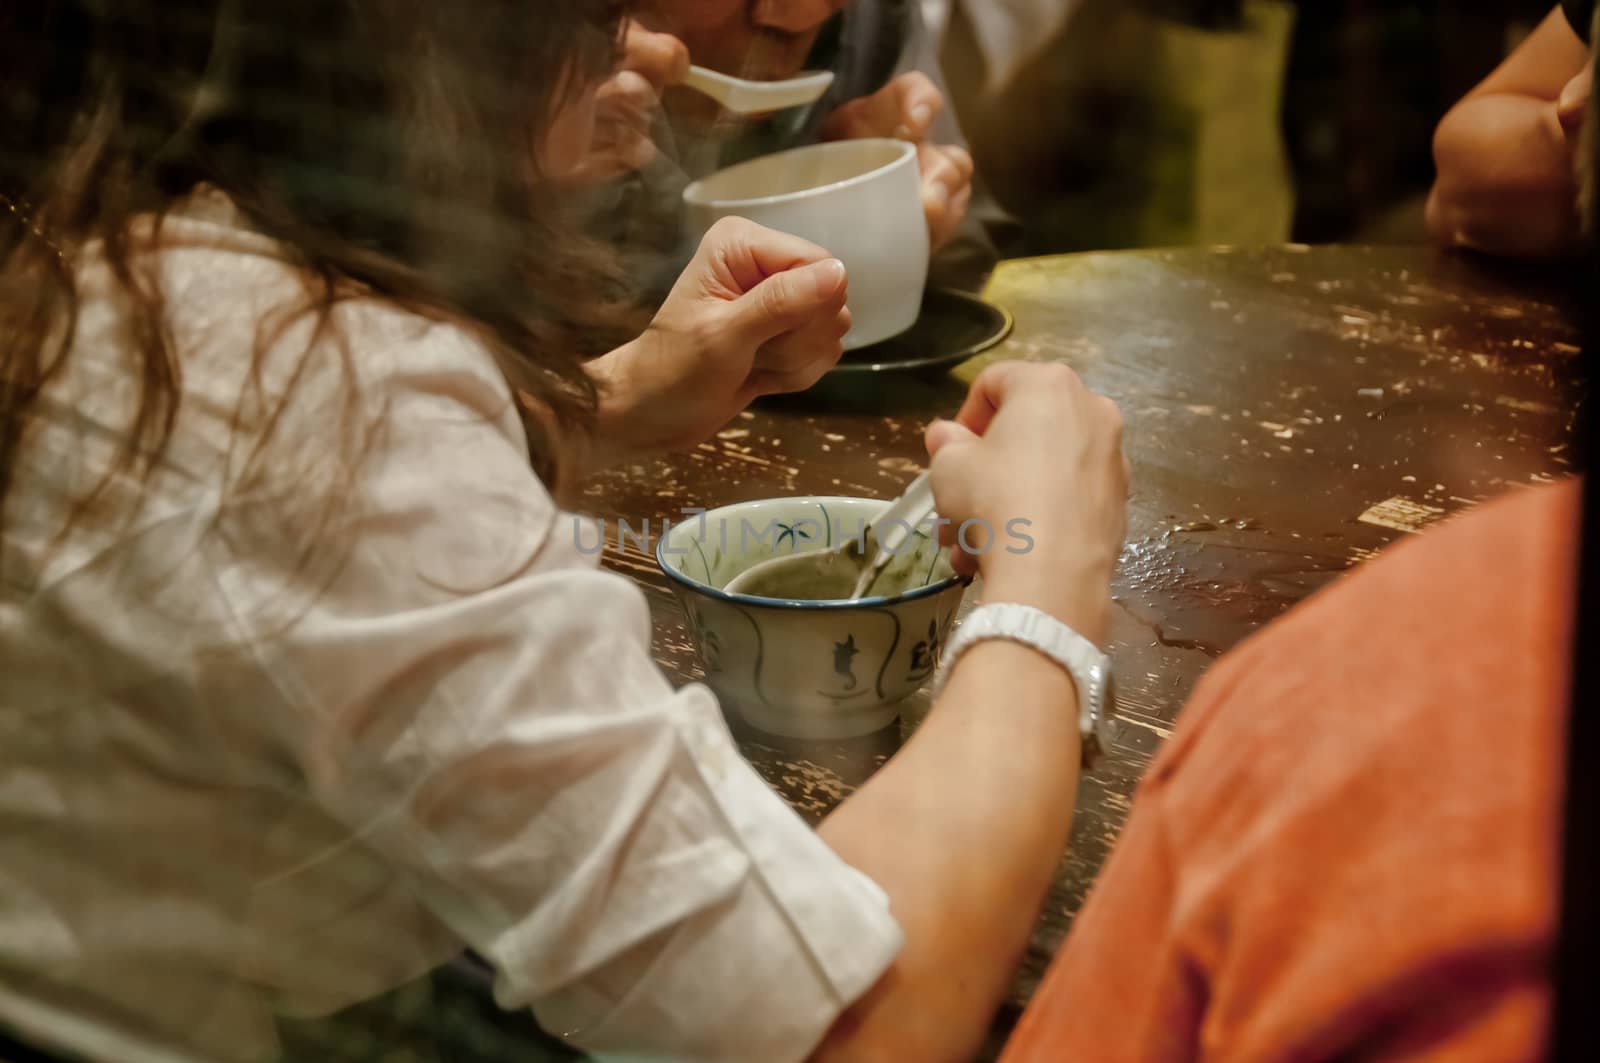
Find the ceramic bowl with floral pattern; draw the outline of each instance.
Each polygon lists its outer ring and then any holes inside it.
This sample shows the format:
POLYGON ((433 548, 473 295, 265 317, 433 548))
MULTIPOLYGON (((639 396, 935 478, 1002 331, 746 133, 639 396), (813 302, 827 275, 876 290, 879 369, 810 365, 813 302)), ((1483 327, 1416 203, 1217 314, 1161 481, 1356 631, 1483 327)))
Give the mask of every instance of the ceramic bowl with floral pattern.
POLYGON ((920 531, 874 583, 873 596, 854 601, 819 601, 730 594, 722 588, 747 568, 781 554, 834 549, 849 539, 860 540, 865 524, 891 503, 877 499, 813 496, 747 502, 723 507, 675 524, 657 543, 656 555, 686 614, 687 625, 711 686, 726 707, 760 730, 791 737, 835 739, 862 735, 884 728, 898 716, 898 703, 931 679, 968 583, 951 569, 948 552, 920 531))

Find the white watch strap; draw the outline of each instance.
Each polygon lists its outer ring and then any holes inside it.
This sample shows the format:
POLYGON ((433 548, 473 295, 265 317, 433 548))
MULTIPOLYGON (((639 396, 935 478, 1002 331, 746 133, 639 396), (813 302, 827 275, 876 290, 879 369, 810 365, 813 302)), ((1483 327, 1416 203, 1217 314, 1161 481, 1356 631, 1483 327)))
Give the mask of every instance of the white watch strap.
POLYGON ((1106 702, 1110 677, 1109 660, 1092 642, 1046 612, 1023 604, 1002 602, 981 605, 962 621, 943 654, 934 685, 935 698, 939 694, 956 662, 965 650, 982 640, 1002 639, 1023 644, 1052 659, 1070 675, 1076 685, 1080 732, 1082 736, 1085 767, 1091 766, 1106 743, 1104 716, 1111 710, 1106 702))

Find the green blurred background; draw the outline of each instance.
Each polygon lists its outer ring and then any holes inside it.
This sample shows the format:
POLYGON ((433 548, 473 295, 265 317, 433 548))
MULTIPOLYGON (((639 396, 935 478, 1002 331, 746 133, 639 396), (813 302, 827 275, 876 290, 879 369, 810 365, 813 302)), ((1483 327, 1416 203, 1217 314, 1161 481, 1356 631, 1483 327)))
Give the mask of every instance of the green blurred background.
POLYGON ((982 171, 1003 203, 1026 224, 1022 244, 1008 253, 1033 253, 1173 244, 1356 241, 1389 243, 1422 241, 1422 205, 1433 174, 1430 141, 1437 120, 1555 6, 1554 2, 1408 3, 1379 0, 1086 0, 1048 46, 998 92, 985 96, 983 62, 960 4, 955 5, 943 39, 942 56, 953 97, 982 171))

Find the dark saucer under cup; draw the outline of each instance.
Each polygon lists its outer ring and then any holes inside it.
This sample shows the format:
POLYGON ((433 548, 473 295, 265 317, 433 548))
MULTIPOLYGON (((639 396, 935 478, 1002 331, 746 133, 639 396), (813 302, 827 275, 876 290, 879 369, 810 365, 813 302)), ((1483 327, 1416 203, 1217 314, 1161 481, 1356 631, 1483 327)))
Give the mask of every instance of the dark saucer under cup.
POLYGON ((1005 339, 1013 327, 1013 319, 1009 312, 967 292, 951 289, 930 289, 925 292, 921 310, 915 323, 903 333, 878 343, 845 352, 828 376, 923 370, 954 365, 967 360, 995 346, 1005 339))

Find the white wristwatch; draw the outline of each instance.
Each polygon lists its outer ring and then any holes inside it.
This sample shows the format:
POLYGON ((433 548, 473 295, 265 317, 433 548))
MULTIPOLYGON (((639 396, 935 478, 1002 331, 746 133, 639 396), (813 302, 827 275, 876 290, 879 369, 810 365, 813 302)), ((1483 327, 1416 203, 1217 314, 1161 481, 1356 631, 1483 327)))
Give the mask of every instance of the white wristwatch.
POLYGON ((977 607, 959 626, 943 655, 933 689, 936 697, 962 652, 979 641, 1000 638, 1029 646, 1058 663, 1072 678, 1077 689, 1083 768, 1092 768, 1111 742, 1110 720, 1115 704, 1114 682, 1110 659, 1095 644, 1049 614, 1033 607, 1015 603, 992 603, 977 607))

